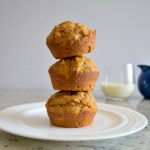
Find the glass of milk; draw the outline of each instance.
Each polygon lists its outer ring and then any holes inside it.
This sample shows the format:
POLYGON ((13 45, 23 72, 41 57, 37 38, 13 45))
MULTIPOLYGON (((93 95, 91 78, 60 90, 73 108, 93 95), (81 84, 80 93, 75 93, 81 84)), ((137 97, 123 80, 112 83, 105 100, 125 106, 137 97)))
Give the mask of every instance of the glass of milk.
POLYGON ((133 65, 131 64, 119 64, 115 65, 106 65, 103 72, 101 72, 103 77, 103 81, 101 83, 101 89, 105 95, 107 99, 113 99, 118 100, 127 99, 133 92, 135 88, 135 81, 133 65))

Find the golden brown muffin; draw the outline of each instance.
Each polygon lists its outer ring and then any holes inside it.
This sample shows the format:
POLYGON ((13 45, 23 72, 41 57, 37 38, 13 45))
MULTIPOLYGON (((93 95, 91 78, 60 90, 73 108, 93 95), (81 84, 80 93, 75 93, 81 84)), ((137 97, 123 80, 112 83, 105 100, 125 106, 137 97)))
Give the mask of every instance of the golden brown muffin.
POLYGON ((98 78, 99 74, 99 70, 97 67, 90 58, 83 56, 77 56, 75 57, 74 57, 63 59, 57 62, 50 67, 48 71, 50 75, 51 80, 53 87, 55 90, 72 91, 86 91, 93 90, 95 86, 97 78, 98 78))
POLYGON ((76 56, 87 53, 91 52, 95 48, 96 36, 96 30, 93 30, 89 28, 84 25, 78 24, 80 23, 75 23, 70 21, 66 21, 61 23, 60 24, 55 26, 51 33, 47 36, 46 43, 52 54, 56 59, 60 59, 69 57, 76 56))
POLYGON ((92 94, 89 92, 80 92, 60 91, 56 93, 49 98, 45 106, 46 106, 47 112, 50 119, 51 124, 62 127, 71 128, 77 128, 87 126, 92 124, 94 117, 96 113, 96 101, 92 94))

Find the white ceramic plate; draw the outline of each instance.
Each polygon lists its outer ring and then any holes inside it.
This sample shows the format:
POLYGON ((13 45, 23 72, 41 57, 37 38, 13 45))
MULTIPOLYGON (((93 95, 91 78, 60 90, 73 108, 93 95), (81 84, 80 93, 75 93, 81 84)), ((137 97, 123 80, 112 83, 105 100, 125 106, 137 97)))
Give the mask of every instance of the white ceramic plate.
POLYGON ((134 133, 141 130, 146 126, 148 122, 145 116, 140 113, 130 109, 113 105, 105 104, 101 103, 97 103, 98 107, 98 110, 94 121, 92 125, 90 126, 79 128, 66 128, 56 127, 50 124, 49 119, 47 115, 45 107, 45 103, 41 102, 39 103, 33 103, 15 106, 8 108, 5 109, 0 111, 0 129, 10 133, 15 134, 21 136, 32 138, 46 140, 69 141, 80 141, 78 140, 84 141, 89 140, 106 139, 124 136, 134 133))

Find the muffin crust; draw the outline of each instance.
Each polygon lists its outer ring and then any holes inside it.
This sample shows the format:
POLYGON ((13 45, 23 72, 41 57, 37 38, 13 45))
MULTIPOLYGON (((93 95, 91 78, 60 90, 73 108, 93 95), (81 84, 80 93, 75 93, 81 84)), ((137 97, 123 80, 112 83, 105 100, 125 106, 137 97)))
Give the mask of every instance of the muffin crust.
POLYGON ((56 93, 49 98, 46 104, 47 112, 51 122, 54 125, 64 127, 72 127, 76 128, 77 127, 81 127, 86 126, 91 124, 93 120, 96 113, 96 103, 95 99, 91 93, 89 92, 80 92, 60 91, 56 93))
POLYGON ((48 47, 52 53, 55 58, 58 59, 64 58, 81 55, 82 54, 91 52, 95 48, 96 36, 96 30, 93 30, 89 28, 84 25, 78 24, 80 23, 76 23, 69 21, 65 21, 55 26, 51 33, 47 36, 46 43, 48 47))
POLYGON ((75 91, 88 91, 94 89, 96 81, 99 75, 99 70, 97 67, 90 58, 83 56, 78 56, 74 57, 63 59, 57 62, 49 68, 48 72, 49 72, 53 87, 56 90, 75 91))

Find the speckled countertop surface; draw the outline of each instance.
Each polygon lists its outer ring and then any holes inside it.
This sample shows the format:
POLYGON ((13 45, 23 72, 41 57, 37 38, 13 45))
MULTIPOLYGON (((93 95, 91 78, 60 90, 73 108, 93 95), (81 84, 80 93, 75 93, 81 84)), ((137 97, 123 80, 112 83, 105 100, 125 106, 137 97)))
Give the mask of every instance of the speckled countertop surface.
MULTIPOLYGON (((69 149, 76 150, 150 150, 150 126, 148 123, 148 126, 143 130, 137 133, 124 137, 107 140, 100 140, 92 141, 80 142, 82 141, 76 142, 68 142, 50 141, 38 140, 26 138, 10 134, 0 130, 0 150, 71 150, 69 149)), ((42 91, 28 91, 20 92, 22 91, 15 92, 11 92, 1 91, 0 94, 0 109, 10 106, 20 104, 33 102, 44 101, 46 100, 48 96, 48 92, 42 91)), ((97 101, 101 101, 107 103, 129 107, 138 111, 142 113, 150 120, 150 101, 146 100, 141 100, 143 99, 139 97, 131 98, 130 100, 118 101, 113 101, 111 100, 107 101, 105 100, 97 94, 98 95, 95 95, 97 99, 97 101)))

